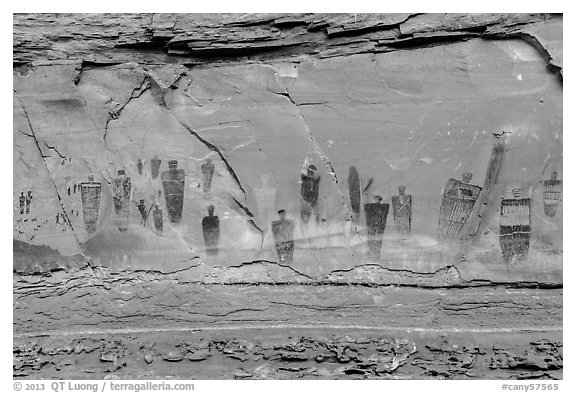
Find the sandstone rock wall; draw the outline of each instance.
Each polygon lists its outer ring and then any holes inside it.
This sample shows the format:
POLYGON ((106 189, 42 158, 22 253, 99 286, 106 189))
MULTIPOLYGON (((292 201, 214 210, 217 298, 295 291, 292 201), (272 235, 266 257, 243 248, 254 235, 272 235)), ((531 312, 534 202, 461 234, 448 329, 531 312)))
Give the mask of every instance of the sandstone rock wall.
MULTIPOLYGON (((561 283, 562 219, 561 201, 553 218, 544 214, 544 183, 554 171, 562 179, 562 108, 560 47, 562 18, 551 15, 164 15, 15 15, 14 52, 14 160, 15 240, 50 248, 62 255, 61 262, 82 254, 84 262, 119 269, 181 269, 198 263, 220 266, 277 258, 270 226, 278 209, 287 209, 288 217, 296 220, 294 270, 322 279, 334 271, 374 262, 386 268, 431 273, 455 264, 464 280, 475 279, 561 283), (402 184, 412 197, 410 237, 398 236, 391 207, 379 260, 366 259, 366 220, 351 211, 348 175, 351 166, 357 167, 362 188, 369 184, 361 204, 380 194, 388 204, 402 184), (531 198, 529 254, 520 261, 506 261, 500 246, 501 202, 511 184, 522 188, 523 197, 531 198), (472 183, 485 188, 461 233, 444 240, 440 234, 441 207, 447 181, 472 172, 472 183), (161 179, 151 175, 153 157, 161 159, 160 172, 167 170, 168 160, 176 160, 186 173, 182 222, 170 224, 161 179), (318 221, 301 222, 300 174, 312 163, 321 177, 317 207, 318 221), (112 186, 118 170, 125 170, 131 182, 128 232, 119 232, 112 203, 112 186), (102 186, 96 232, 87 233, 79 186, 91 173, 102 186), (201 223, 210 204, 220 218, 219 254, 206 255, 201 223), (211 190, 204 190, 202 165, 209 158, 215 166, 211 190), (18 214, 20 192, 31 190, 33 197, 30 214, 18 214), (156 202, 163 211, 163 231, 155 230, 150 209, 156 202), (137 203, 142 198, 149 220, 144 227, 137 203), (492 150, 504 150, 495 160, 492 150)), ((17 257, 17 271, 45 271, 43 259, 17 257)))
MULTIPOLYGON (((505 288, 520 288, 528 294, 506 293, 496 311, 523 304, 518 324, 561 328, 561 299, 540 307, 528 302, 531 287, 562 288, 562 178, 562 15, 536 14, 14 14, 13 187, 15 330, 22 340, 44 330, 56 332, 64 328, 58 319, 68 320, 70 328, 122 329, 141 323, 131 317, 156 315, 146 327, 202 324, 200 320, 174 315, 164 308, 209 315, 213 311, 222 324, 234 323, 236 313, 249 324, 264 318, 238 305, 199 311, 178 291, 214 286, 218 298, 226 284, 295 285, 300 291, 325 286, 335 291, 343 285, 418 287, 435 298, 445 289, 471 291, 470 298, 505 288), (281 208, 293 223, 294 259, 279 256, 272 224, 281 208), (120 285, 131 294, 140 283, 151 286, 152 297, 165 292, 183 301, 168 307, 161 298, 149 304, 159 310, 141 309, 143 296, 125 308, 120 285), (389 205, 384 232, 376 235, 363 206, 379 196, 389 205), (320 179, 316 204, 307 203, 302 193, 302 179, 313 164, 320 179), (69 295, 68 307, 36 301, 69 295), (112 308, 83 304, 87 294, 112 308), (412 199, 398 198, 400 185, 412 199), (77 316, 83 308, 98 315, 77 316), (219 219, 207 218, 210 205, 219 219), (177 170, 168 170, 170 161, 177 161, 177 170)), ((401 317, 387 311, 370 322, 357 314, 344 315, 345 326, 386 324, 390 317, 402 326, 426 324, 438 318, 456 324, 458 312, 443 306, 431 312, 429 321, 409 312, 401 317)), ((359 369, 321 371, 333 375, 381 375, 358 358, 359 369)), ((267 321, 280 320, 285 310, 275 303, 261 306, 267 321)), ((322 309, 339 310, 314 290, 307 296, 322 309)), ((428 376, 453 377, 457 372, 425 368, 428 376)), ((357 295, 380 312, 374 294, 357 295)), ((252 377, 263 371, 256 365, 237 374, 252 377)), ((298 327, 311 322, 302 310, 297 311, 298 327)), ((338 324, 328 312, 319 317, 326 325, 338 324)), ((530 353, 526 337, 514 343, 530 353)), ((554 365, 538 372, 561 368, 555 351, 554 365)), ((488 330, 500 327, 495 319, 485 325, 488 330)), ((17 349, 18 356, 28 356, 28 349, 17 349)), ((556 332, 534 338, 558 338, 556 332)), ((477 375, 488 375, 484 364, 477 375)), ((477 310, 471 302, 462 310, 477 310)))

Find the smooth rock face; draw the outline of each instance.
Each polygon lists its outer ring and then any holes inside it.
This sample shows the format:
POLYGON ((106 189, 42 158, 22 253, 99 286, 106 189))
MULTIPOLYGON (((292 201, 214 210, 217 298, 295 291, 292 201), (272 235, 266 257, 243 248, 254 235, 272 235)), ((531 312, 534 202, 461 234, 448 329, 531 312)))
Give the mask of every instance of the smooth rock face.
MULTIPOLYGON (((67 292, 66 276, 95 280, 108 286, 138 278, 144 283, 169 280, 182 284, 341 284, 418 286, 438 292, 445 287, 496 285, 561 287, 563 251, 562 150, 562 17, 557 15, 499 14, 357 14, 80 15, 18 14, 14 16, 13 182, 14 276, 61 274, 52 284, 67 292)), ((364 373, 369 377, 391 373, 402 365, 383 359, 366 361, 367 352, 355 368, 325 371, 331 376, 364 373)), ((162 361, 200 360, 222 350, 214 343, 196 353, 167 351, 162 361)), ((237 378, 267 378, 282 370, 256 363, 237 372, 237 378)), ((412 364, 428 375, 452 376, 462 371, 432 370, 428 359, 412 364)), ((37 307, 22 300, 18 307, 23 316, 34 314, 37 307)), ((151 351, 141 354, 146 364, 157 364, 151 351)), ((278 360, 299 361, 293 354, 278 353, 278 360)), ((75 319, 74 326, 106 324, 75 319)), ((37 323, 33 331, 61 329, 37 323)), ((16 278, 15 291, 26 284, 16 278)), ((21 332, 25 325, 15 321, 15 329, 21 332)), ((561 314, 551 324, 561 324, 561 314)))
POLYGON ((270 227, 278 209, 285 209, 296 224, 293 269, 320 278, 336 270, 373 262, 388 268, 428 272, 456 264, 466 279, 561 283, 562 213, 546 217, 543 205, 543 182, 553 169, 562 179, 561 140, 561 83, 545 67, 536 49, 521 41, 471 41, 410 51, 305 61, 298 64, 242 65, 183 70, 169 66, 142 67, 131 65, 83 70, 77 83, 77 64, 43 66, 15 76, 16 103, 25 108, 36 139, 29 136, 31 125, 15 123, 15 171, 19 171, 26 154, 39 156, 36 140, 45 159, 25 163, 30 167, 50 172, 36 186, 28 176, 15 176, 31 185, 15 183, 14 194, 32 187, 33 194, 51 191, 52 197, 37 195, 30 214, 14 215, 43 221, 37 232, 53 232, 63 224, 55 224, 55 211, 39 205, 42 198, 58 207, 57 193, 74 229, 68 236, 34 237, 31 231, 15 232, 16 239, 52 248, 67 256, 81 251, 102 265, 117 268, 175 264, 199 255, 206 264, 230 265, 259 259, 276 260, 270 227), (354 216, 347 181, 350 166, 357 167, 363 205, 379 194, 388 205, 400 184, 411 189, 411 235, 405 238, 391 224, 384 232, 381 254, 375 261, 367 250, 365 213, 354 216), (507 183, 518 182, 532 199, 530 254, 520 262, 506 263, 499 246, 500 201, 507 183), (469 202, 460 225, 447 239, 441 230, 442 200, 448 180, 471 172, 471 184, 483 188, 490 168, 492 150, 501 142, 504 148, 493 186, 469 202), (80 193, 76 189, 68 196, 68 188, 81 182, 91 172, 103 183, 101 213, 96 234, 89 234, 84 228, 80 193), (119 234, 110 195, 117 170, 123 168, 132 186, 128 232, 119 234), (205 256, 201 221, 210 203, 221 213, 220 254, 205 256), (319 178, 317 202, 309 207, 300 191, 301 175, 310 164, 316 167, 319 178), (167 189, 168 161, 175 160, 184 185, 183 200, 167 189), (164 213, 162 233, 154 229, 152 220, 143 226, 142 214, 158 203, 164 213), (472 214, 482 214, 475 236, 465 236, 462 229, 472 214), (215 163, 210 188, 206 189, 203 165, 208 157, 215 163), (161 159, 159 178, 151 177, 153 157, 161 159), (166 79, 176 81, 163 89, 166 79), (136 201, 145 200, 140 212, 136 201), (481 213, 475 204, 485 204, 481 213), (29 142, 20 148, 18 140, 29 142))

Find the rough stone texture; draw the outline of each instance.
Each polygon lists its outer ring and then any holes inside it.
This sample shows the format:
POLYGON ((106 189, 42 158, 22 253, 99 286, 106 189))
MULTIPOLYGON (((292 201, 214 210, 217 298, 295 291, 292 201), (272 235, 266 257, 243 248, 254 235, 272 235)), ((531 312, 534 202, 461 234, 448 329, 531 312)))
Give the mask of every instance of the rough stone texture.
POLYGON ((543 211, 544 183, 555 170, 562 181, 562 14, 14 14, 14 102, 14 376, 42 379, 57 369, 62 377, 85 378, 112 376, 143 378, 190 377, 183 360, 202 363, 195 378, 562 378, 562 200, 552 218, 543 211), (412 197, 411 236, 397 234, 391 207, 379 259, 367 255, 366 215, 352 215, 347 179, 350 165, 359 170, 363 204, 378 194, 388 203, 401 184, 412 197), (505 263, 499 243, 501 201, 513 187, 522 187, 523 197, 530 198, 530 250, 526 259, 505 263), (437 226, 446 181, 472 172, 472 184, 484 188, 461 233, 454 239, 440 239, 437 226), (185 171, 184 206, 180 223, 170 223, 160 175, 152 177, 151 159, 160 157, 162 173, 172 159, 185 171), (300 175, 309 164, 315 164, 321 176, 317 222, 301 223, 300 175), (270 225, 280 207, 296 222, 294 262, 279 262, 270 225), (86 231, 79 186, 91 173, 103 185, 96 233, 86 231), (128 231, 119 231, 113 203, 113 179, 121 168, 132 181, 128 231), (218 254, 206 251, 201 222, 211 204, 220 220, 218 254), (136 203, 143 198, 147 209, 158 202, 164 214, 163 232, 156 231, 151 213, 144 227, 136 203), (202 165, 210 157, 215 166, 210 192, 204 192, 202 165), (33 191, 29 213, 20 214, 20 192, 33 191), (342 353, 343 342, 352 342, 354 355, 342 353), (255 328, 264 328, 262 342, 255 342, 255 328), (357 326, 372 330, 368 339, 357 326), (302 333, 303 326, 319 329, 302 333))

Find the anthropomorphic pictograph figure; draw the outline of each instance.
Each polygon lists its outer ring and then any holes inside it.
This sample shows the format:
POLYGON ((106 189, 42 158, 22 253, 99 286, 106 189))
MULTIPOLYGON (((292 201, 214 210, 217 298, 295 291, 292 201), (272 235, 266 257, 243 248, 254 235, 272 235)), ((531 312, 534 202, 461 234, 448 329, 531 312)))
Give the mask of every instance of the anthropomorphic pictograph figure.
POLYGON ((166 205, 170 222, 175 223, 179 223, 181 219, 183 207, 184 199, 185 173, 183 169, 178 169, 178 161, 174 160, 168 161, 169 170, 162 172, 161 177, 164 189, 164 193, 166 201, 166 205))
POLYGON ((211 159, 207 158, 205 163, 201 164, 201 168, 203 176, 203 192, 206 193, 210 192, 212 184, 213 174, 214 174, 215 166, 211 159))
POLYGON ((282 208, 278 213, 279 220, 274 220, 272 223, 272 231, 275 243, 276 251, 277 251, 280 262, 285 262, 289 263, 293 261, 294 249, 294 242, 293 235, 295 226, 293 220, 286 218, 286 211, 282 208))
POLYGON ((24 192, 21 192, 21 194, 19 197, 19 205, 20 213, 21 215, 25 213, 26 205, 26 197, 24 194, 24 192))
POLYGON ((562 180, 558 180, 556 171, 551 173, 551 179, 544 181, 544 196, 543 194, 544 210, 546 216, 551 217, 555 217, 558 205, 561 200, 562 186, 562 180))
POLYGON ((94 175, 88 175, 88 182, 80 183, 80 187, 83 217, 86 230, 89 234, 95 233, 99 217, 102 189, 102 183, 94 181, 94 175))
POLYGON ((348 183, 350 203, 352 212, 358 217, 361 211, 361 184, 359 174, 357 169, 354 165, 349 168, 348 183))
POLYGON ((156 155, 151 161, 151 173, 152 179, 156 179, 158 176, 160 168, 161 162, 161 161, 156 155))
POLYGON ((531 228, 531 220, 530 207, 531 199, 522 197, 522 185, 511 185, 505 196, 501 201, 500 230, 500 244, 502 251, 503 259, 505 263, 519 262, 526 259, 529 251, 531 228))
POLYGON ((389 208, 389 204, 385 203, 382 203, 382 196, 374 196, 374 202, 365 204, 364 207, 365 211, 368 237, 368 255, 377 261, 379 259, 383 240, 383 234, 385 230, 389 208))
POLYGON ((31 203, 33 198, 32 193, 32 191, 28 191, 26 197, 26 214, 29 214, 30 212, 31 203))
POLYGON ((454 239, 459 235, 467 221, 474 207, 482 188, 478 186, 470 184, 472 177, 472 173, 464 173, 461 181, 453 179, 449 179, 445 187, 440 212, 438 229, 440 239, 454 239))
POLYGON ((145 205, 145 201, 144 199, 140 199, 139 203, 137 203, 133 201, 136 205, 141 215, 141 218, 140 225, 145 226, 147 222, 149 210, 147 210, 145 205))
POLYGON ((311 215, 314 214, 318 222, 319 219, 318 204, 319 186, 321 177, 317 174, 317 169, 315 165, 309 165, 306 173, 301 175, 301 196, 302 200, 301 209, 301 218, 303 223, 308 223, 311 215))
POLYGON ((154 203, 152 214, 154 222, 155 229, 159 232, 163 232, 163 213, 158 203, 156 203, 155 205, 154 203))
POLYGON ((205 216, 202 221, 202 225, 204 240, 206 248, 206 252, 209 254, 216 254, 218 251, 218 247, 220 232, 219 217, 214 215, 214 206, 210 205, 208 208, 208 216, 205 216))
POLYGON ((406 236, 410 235, 411 229, 412 203, 412 195, 405 195, 405 187, 402 185, 398 187, 399 195, 395 196, 392 196, 392 203, 394 218, 395 227, 397 232, 402 235, 406 236))
POLYGON ((115 217, 118 227, 121 232, 127 232, 129 223, 130 204, 132 188, 130 177, 127 177, 124 170, 118 170, 118 176, 114 178, 112 183, 113 201, 115 217))

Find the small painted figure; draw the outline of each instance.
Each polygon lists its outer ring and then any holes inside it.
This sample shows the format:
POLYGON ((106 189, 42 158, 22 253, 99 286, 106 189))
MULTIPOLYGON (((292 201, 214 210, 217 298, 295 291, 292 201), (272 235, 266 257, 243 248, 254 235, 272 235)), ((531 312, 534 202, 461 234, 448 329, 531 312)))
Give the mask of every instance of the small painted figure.
POLYGON ((454 238, 460 233, 471 213, 474 207, 482 188, 468 183, 472 180, 472 173, 464 173, 461 181, 453 179, 449 179, 446 185, 442 202, 440 209, 439 226, 438 224, 439 236, 441 239, 454 238))
POLYGON ((349 169, 348 182, 350 201, 352 211, 356 216, 360 216, 361 206, 361 192, 360 179, 359 174, 355 166, 351 166, 349 169))
POLYGON ((501 202, 500 233, 500 244, 504 262, 508 263, 525 260, 529 250, 531 227, 530 206, 531 198, 522 198, 522 190, 521 186, 516 186, 511 189, 512 197, 503 198, 501 202))
POLYGON ((219 217, 214 215, 214 206, 210 205, 208 208, 208 216, 205 216, 202 221, 202 226, 206 250, 208 254, 216 254, 218 251, 218 247, 220 231, 219 224, 219 217))
POLYGON ((71 196, 69 195, 71 195, 71 189, 69 186, 67 189, 67 195, 71 196))
POLYGON ((558 204, 561 199, 562 187, 562 180, 557 180, 557 171, 551 172, 551 179, 544 181, 544 211, 547 217, 554 217, 556 214, 558 204))
POLYGON ((295 228, 294 221, 286 218, 286 211, 283 209, 278 211, 279 220, 274 220, 272 223, 272 231, 275 243, 276 251, 277 251, 280 262, 285 262, 289 263, 293 261, 294 247, 293 233, 295 228))
POLYGON ((160 204, 155 204, 153 208, 153 212, 152 213, 155 227, 158 232, 162 232, 163 230, 163 213, 159 205, 160 204))
POLYGON ((385 203, 382 203, 382 197, 376 195, 374 198, 375 202, 364 204, 368 236, 368 255, 377 260, 379 259, 382 246, 382 240, 384 231, 386 226, 389 209, 389 204, 385 203))
POLYGON ((56 225, 57 225, 59 224, 60 214, 61 213, 57 213, 56 218, 56 225))
POLYGON ((405 187, 402 185, 398 187, 399 195, 391 197, 396 231, 400 234, 405 236, 409 236, 411 231, 412 198, 412 195, 405 195, 405 187))
POLYGON ((33 198, 33 197, 31 193, 33 192, 29 191, 28 190, 26 197, 26 214, 29 214, 30 212, 31 203, 33 198))
POLYGON ((81 200, 82 204, 83 218, 86 230, 89 234, 95 233, 99 217, 101 197, 102 187, 101 183, 94 181, 94 175, 88 175, 88 182, 80 183, 81 200))
POLYGON ((162 172, 161 177, 164 189, 164 193, 166 201, 166 205, 168 210, 168 215, 171 222, 176 223, 180 222, 182 214, 184 198, 185 171, 177 168, 178 161, 174 160, 168 161, 169 170, 162 172))
POLYGON ((302 222, 307 223, 309 220, 311 214, 315 214, 317 222, 319 218, 319 214, 317 210, 317 206, 319 190, 320 177, 317 173, 317 169, 315 165, 310 165, 307 169, 307 173, 301 175, 301 195, 302 199, 301 210, 301 216, 302 222))
POLYGON ((158 176, 161 163, 161 160, 156 157, 158 156, 155 156, 151 161, 151 174, 153 179, 156 179, 158 176))
POLYGON ((138 159, 137 166, 137 168, 139 175, 142 175, 143 169, 143 164, 141 159, 138 159))
POLYGON ((24 214, 25 213, 26 197, 24 194, 24 192, 21 192, 21 194, 19 198, 19 204, 20 214, 24 214))
POLYGON ((141 220, 140 225, 145 226, 146 226, 148 215, 149 210, 146 210, 145 201, 144 199, 140 199, 139 203, 137 204, 134 202, 136 205, 141 215, 141 220))
POLYGON ((210 158, 208 158, 205 163, 201 166, 203 177, 203 192, 206 193, 210 192, 211 188, 211 185, 214 172, 215 166, 210 158))
POLYGON ((112 189, 113 187, 113 203, 119 230, 122 232, 128 231, 131 194, 131 179, 125 175, 125 170, 118 170, 118 177, 113 179, 112 189))
POLYGON ((73 189, 74 195, 76 193, 77 185, 78 184, 74 184, 73 189))

